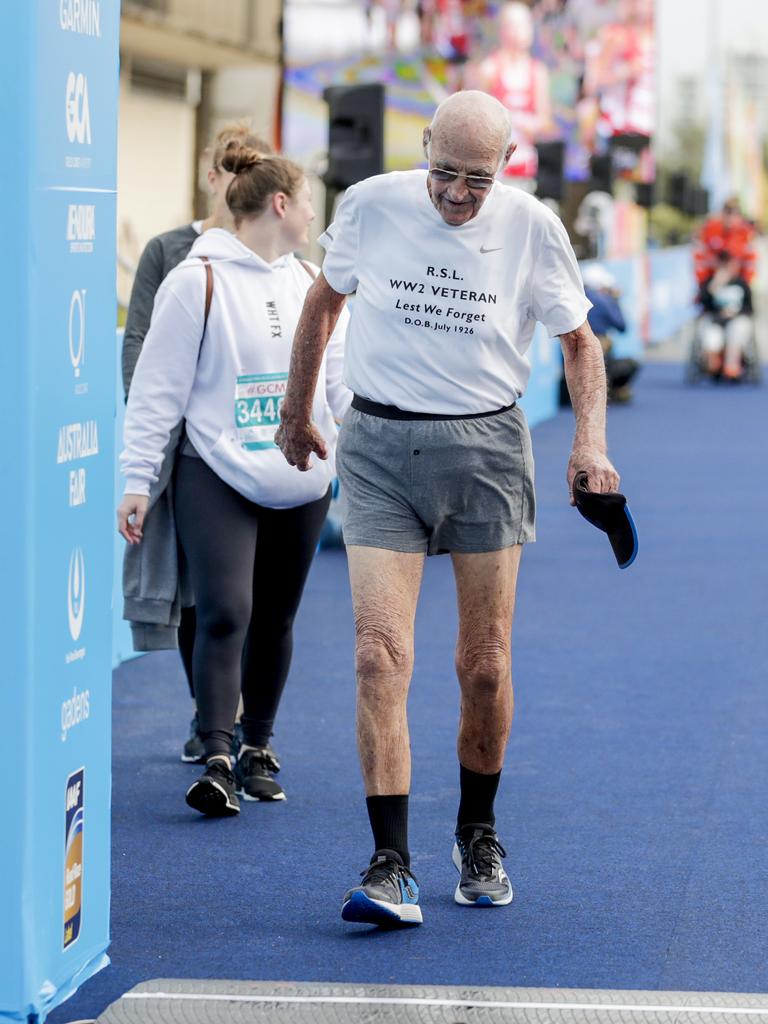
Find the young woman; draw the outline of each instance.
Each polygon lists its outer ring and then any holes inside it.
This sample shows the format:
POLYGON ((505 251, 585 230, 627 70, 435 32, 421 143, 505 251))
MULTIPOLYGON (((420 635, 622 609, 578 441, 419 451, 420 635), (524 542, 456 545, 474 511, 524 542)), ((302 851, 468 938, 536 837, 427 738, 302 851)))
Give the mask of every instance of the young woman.
MULTIPOLYGON (((159 510, 154 514, 147 545, 127 548, 124 564, 125 617, 131 621, 134 649, 139 651, 178 646, 193 701, 192 662, 195 628, 195 609, 193 603, 180 607, 179 579, 170 579, 165 571, 159 578, 155 566, 172 563, 175 555, 175 538, 168 536, 163 524, 172 518, 173 492, 167 485, 172 475, 173 459, 166 459, 163 474, 154 486, 150 503, 159 510), (158 533, 162 543, 170 540, 170 549, 159 553, 153 541, 153 533, 158 533), (179 619, 178 631, 169 624, 174 615, 179 619), (162 602, 163 614, 157 614, 162 602)), ((203 232, 215 227, 235 230, 232 216, 226 203, 226 192, 233 175, 223 169, 221 162, 228 145, 233 142, 250 147, 265 155, 274 153, 269 143, 251 131, 247 122, 236 121, 224 126, 203 153, 207 167, 206 181, 210 202, 210 216, 152 237, 142 252, 133 283, 123 338, 122 355, 122 374, 126 400, 136 364, 149 328, 156 293, 167 274, 186 258, 193 244, 203 232)), ((184 745, 181 760, 194 763, 205 760, 197 713, 195 706, 188 739, 184 745)), ((175 451, 179 441, 178 431, 174 431, 168 445, 175 451)), ((194 596, 188 593, 188 581, 184 581, 185 600, 191 602, 194 596)))
POLYGON ((306 245, 309 225, 314 218, 308 182, 298 164, 232 143, 222 158, 222 167, 234 175, 226 196, 236 226, 234 235, 215 227, 199 237, 186 260, 170 273, 158 291, 149 331, 135 371, 126 413, 125 448, 121 456, 126 492, 118 510, 118 529, 130 544, 140 543, 150 487, 159 475, 169 434, 183 416, 187 429, 175 470, 175 520, 196 599, 197 619, 193 661, 193 679, 207 768, 187 792, 187 803, 207 815, 231 815, 240 811, 236 792, 251 800, 285 799, 275 775, 280 763, 268 743, 291 658, 293 621, 330 499, 330 486, 334 473, 335 421, 342 417, 352 397, 341 381, 345 319, 334 331, 314 398, 313 417, 325 439, 329 457, 304 474, 288 465, 273 441, 287 378, 294 330, 315 271, 291 254, 306 245), (243 670, 243 744, 233 773, 230 767, 230 748, 243 670))

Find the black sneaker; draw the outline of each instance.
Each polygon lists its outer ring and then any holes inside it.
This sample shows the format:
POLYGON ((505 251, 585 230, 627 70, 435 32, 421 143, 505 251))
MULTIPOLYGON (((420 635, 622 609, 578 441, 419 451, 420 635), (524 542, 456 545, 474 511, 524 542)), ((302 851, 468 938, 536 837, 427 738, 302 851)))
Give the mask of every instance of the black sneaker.
POLYGON ((513 900, 513 893, 509 879, 504 870, 501 859, 507 855, 493 828, 484 824, 466 824, 456 834, 456 842, 453 849, 453 862, 461 876, 454 895, 455 901, 461 905, 484 906, 505 906, 513 900))
POLYGON ((374 924, 384 926, 407 925, 417 925, 422 923, 422 913, 418 905, 419 887, 415 878, 404 864, 399 854, 390 850, 375 851, 367 870, 362 873, 362 884, 347 891, 343 899, 342 918, 347 921, 374 924))
POLYGON ((189 789, 186 794, 186 801, 191 807, 208 816, 221 817, 239 814, 240 808, 235 791, 235 781, 233 771, 219 758, 208 763, 204 772, 189 789))
POLYGON ((280 764, 277 756, 270 746, 258 748, 249 748, 241 750, 234 770, 238 794, 246 800, 255 801, 278 801, 287 799, 285 793, 273 776, 280 771, 280 764))
POLYGON ((199 729, 199 720, 197 711, 190 723, 190 734, 188 739, 184 745, 181 757, 182 762, 189 763, 205 763, 205 753, 204 746, 199 729))

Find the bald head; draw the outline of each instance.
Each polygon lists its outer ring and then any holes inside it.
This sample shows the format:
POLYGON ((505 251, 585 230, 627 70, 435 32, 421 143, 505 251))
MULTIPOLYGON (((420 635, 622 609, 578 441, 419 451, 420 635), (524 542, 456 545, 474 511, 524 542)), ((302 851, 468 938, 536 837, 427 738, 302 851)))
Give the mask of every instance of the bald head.
POLYGON ((509 142, 511 127, 508 112, 498 100, 486 93, 476 90, 466 90, 451 95, 438 106, 430 126, 430 140, 441 147, 454 148, 456 144, 468 143, 474 147, 488 148, 498 154, 497 160, 501 160, 509 142))
POLYGON ((445 221, 450 225, 459 226, 476 216, 490 192, 493 180, 514 149, 509 143, 511 128, 507 111, 496 99, 480 91, 468 90, 451 95, 439 105, 430 125, 424 129, 423 141, 430 169, 427 179, 427 188, 433 204, 445 221), (452 173, 453 181, 443 175, 442 180, 434 178, 433 170, 452 173))

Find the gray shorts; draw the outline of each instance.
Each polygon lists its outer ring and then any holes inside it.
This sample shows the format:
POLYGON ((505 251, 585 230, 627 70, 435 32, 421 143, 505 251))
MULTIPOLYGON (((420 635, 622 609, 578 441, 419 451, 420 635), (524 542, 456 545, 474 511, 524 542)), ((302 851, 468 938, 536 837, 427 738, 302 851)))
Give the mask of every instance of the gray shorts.
POLYGON ((530 435, 525 417, 518 405, 510 409, 485 417, 447 420, 405 420, 384 418, 350 408, 341 427, 336 455, 345 543, 412 553, 474 553, 494 551, 535 540, 534 471, 530 435))

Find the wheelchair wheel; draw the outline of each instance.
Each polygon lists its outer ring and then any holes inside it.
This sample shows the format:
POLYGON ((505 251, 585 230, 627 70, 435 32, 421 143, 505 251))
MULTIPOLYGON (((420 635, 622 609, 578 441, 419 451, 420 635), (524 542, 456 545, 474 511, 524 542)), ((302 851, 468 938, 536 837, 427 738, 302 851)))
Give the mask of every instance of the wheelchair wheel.
POLYGON ((688 360, 684 369, 684 374, 686 383, 692 385, 699 383, 704 379, 709 376, 703 365, 703 347, 698 323, 694 323, 690 329, 690 342, 688 360))
POLYGON ((745 382, 753 384, 761 384, 763 376, 763 369, 760 360, 760 354, 755 331, 753 327, 749 342, 744 352, 744 378, 745 382))

